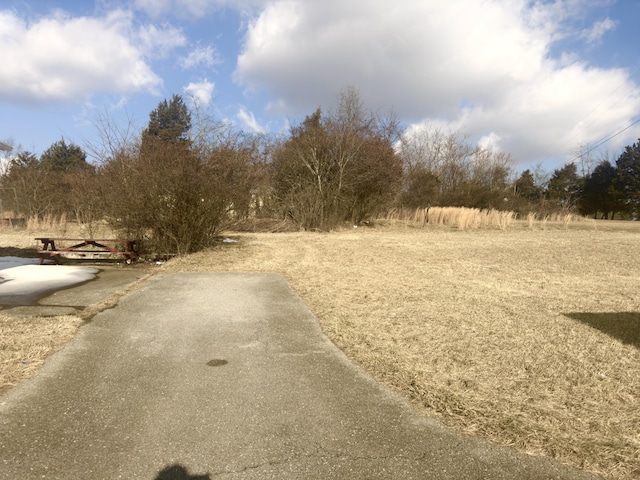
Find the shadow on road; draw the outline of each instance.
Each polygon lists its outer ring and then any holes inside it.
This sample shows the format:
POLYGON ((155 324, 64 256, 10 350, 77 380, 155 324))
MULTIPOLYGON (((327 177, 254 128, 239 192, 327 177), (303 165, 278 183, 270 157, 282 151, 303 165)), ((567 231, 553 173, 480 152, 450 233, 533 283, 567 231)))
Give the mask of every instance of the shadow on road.
POLYGON ((618 312, 592 313, 579 312, 575 313, 565 313, 564 315, 570 318, 581 322, 599 330, 608 335, 628 344, 640 349, 640 312, 618 312))
POLYGON ((175 464, 165 468, 161 471, 157 475, 154 480, 211 480, 210 474, 198 475, 190 475, 187 469, 181 465, 175 464))

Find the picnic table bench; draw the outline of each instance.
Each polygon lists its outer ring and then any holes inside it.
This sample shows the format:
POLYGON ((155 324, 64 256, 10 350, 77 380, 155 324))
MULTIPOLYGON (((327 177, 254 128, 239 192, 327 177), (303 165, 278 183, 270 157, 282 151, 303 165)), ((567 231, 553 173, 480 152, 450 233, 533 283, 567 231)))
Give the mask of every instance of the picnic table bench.
POLYGON ((75 258, 94 259, 117 255, 122 257, 128 265, 137 259, 136 242, 133 240, 111 239, 87 239, 79 238, 39 237, 34 240, 41 241, 42 247, 38 252, 38 256, 42 265, 46 258, 52 258, 59 264, 61 256, 75 258), (69 242, 73 245, 68 246, 69 242))

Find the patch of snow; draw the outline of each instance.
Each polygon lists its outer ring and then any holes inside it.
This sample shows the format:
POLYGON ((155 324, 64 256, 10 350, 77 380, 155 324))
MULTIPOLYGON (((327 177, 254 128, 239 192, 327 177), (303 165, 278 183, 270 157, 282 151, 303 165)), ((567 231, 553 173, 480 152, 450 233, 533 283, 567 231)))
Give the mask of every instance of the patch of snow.
POLYGON ((99 270, 94 268, 81 266, 39 265, 36 258, 34 263, 28 259, 13 257, 0 257, 0 297, 19 295, 37 296, 42 293, 61 289, 93 279, 99 270))

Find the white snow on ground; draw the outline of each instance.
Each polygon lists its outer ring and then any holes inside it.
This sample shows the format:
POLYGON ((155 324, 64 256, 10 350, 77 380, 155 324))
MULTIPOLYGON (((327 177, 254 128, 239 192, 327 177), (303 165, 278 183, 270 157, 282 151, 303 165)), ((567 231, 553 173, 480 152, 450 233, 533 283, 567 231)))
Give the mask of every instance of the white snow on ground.
POLYGON ((51 291, 61 289, 93 279, 99 270, 94 268, 79 266, 45 265, 38 265, 39 259, 28 259, 16 257, 0 257, 0 296, 17 295, 23 295, 36 296, 41 292, 51 291))

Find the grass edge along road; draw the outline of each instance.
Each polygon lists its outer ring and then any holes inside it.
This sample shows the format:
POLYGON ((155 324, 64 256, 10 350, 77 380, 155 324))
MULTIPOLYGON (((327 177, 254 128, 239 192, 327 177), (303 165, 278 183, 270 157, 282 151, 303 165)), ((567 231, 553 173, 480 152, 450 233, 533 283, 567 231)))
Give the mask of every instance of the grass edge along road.
POLYGON ((162 267, 163 271, 266 271, 283 273, 317 316, 326 334, 352 359, 380 381, 408 397, 425 415, 436 416, 452 428, 530 453, 543 455, 612 478, 636 478, 640 461, 640 360, 638 332, 640 306, 637 291, 640 261, 636 254, 640 233, 598 224, 599 228, 477 230, 472 232, 440 228, 383 227, 330 233, 245 234, 234 236, 239 243, 226 243, 211 250, 173 260, 162 267))

